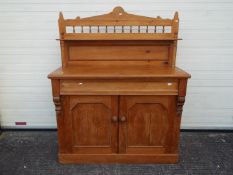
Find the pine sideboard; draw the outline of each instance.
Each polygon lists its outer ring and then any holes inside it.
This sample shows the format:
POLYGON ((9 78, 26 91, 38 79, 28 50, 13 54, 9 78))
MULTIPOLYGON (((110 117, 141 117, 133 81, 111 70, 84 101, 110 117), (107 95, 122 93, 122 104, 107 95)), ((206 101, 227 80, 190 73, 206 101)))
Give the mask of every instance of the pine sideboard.
POLYGON ((178 13, 176 12, 173 19, 164 19, 159 16, 155 18, 136 15, 125 12, 122 7, 115 7, 111 13, 92 17, 69 19, 64 19, 61 12, 58 20, 59 26, 62 66, 48 75, 52 83, 52 93, 56 111, 59 152, 59 162, 64 163, 176 163, 179 159, 179 146, 180 124, 183 106, 185 101, 187 81, 191 75, 175 66, 179 24, 178 13))

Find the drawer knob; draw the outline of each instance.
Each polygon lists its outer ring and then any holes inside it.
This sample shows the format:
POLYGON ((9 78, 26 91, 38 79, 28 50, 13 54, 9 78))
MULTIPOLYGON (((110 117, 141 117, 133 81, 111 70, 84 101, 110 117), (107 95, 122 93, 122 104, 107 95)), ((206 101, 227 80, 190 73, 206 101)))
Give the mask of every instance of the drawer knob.
POLYGON ((117 116, 113 116, 112 118, 112 122, 117 122, 118 121, 118 117, 117 116))
POLYGON ((126 117, 124 116, 123 115, 120 119, 121 122, 125 122, 126 121, 126 117))

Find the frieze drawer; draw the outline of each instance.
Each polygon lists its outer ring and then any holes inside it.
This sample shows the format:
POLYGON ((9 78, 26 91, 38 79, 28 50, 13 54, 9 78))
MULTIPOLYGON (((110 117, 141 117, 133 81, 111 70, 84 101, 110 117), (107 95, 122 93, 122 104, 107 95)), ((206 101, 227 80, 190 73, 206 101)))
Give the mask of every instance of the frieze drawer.
POLYGON ((141 95, 173 95, 177 95, 178 93, 178 86, 176 81, 149 81, 151 82, 145 81, 105 81, 107 80, 102 81, 98 80, 99 81, 89 80, 61 80, 60 85, 60 90, 62 95, 73 95, 71 94, 80 95, 93 95, 97 94, 110 95, 136 95, 134 94, 141 95))

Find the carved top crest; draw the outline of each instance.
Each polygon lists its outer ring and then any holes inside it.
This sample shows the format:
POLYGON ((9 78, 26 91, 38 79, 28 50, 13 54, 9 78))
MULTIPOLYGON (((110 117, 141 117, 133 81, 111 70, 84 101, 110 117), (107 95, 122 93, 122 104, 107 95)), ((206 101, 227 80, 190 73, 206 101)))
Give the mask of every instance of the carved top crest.
MULTIPOLYGON (((165 20, 173 21, 170 19, 163 19, 159 16, 158 16, 155 18, 143 16, 131 14, 126 12, 125 11, 122 7, 118 6, 114 8, 113 11, 107 14, 100 15, 91 17, 84 18, 76 17, 76 21, 77 20, 81 20, 96 21, 104 20, 107 21, 117 20, 128 21, 135 20, 146 21, 163 20, 167 21, 165 20)), ((176 19, 178 23, 178 12, 175 12, 174 19, 175 21, 176 19)), ((60 12, 59 20, 64 20, 63 14, 60 12)), ((66 19, 69 20, 75 20, 75 19, 66 19)))
MULTIPOLYGON (((162 18, 158 16, 157 18, 148 17, 137 15, 132 14, 125 12, 125 11, 122 7, 118 6, 119 7, 115 7, 112 12, 111 12, 107 14, 91 17, 84 18, 81 20, 94 20, 92 21, 101 20, 124 20, 122 21, 139 20, 144 21, 151 20, 149 21, 157 19, 158 20, 162 20, 162 18)), ((78 19, 82 19, 79 17, 75 18, 78 19)))
POLYGON ((120 36, 118 32, 115 32, 115 27, 113 32, 111 33, 111 37, 107 31, 107 26, 114 26, 112 27, 118 26, 122 27, 122 39, 126 36, 124 25, 130 27, 127 37, 135 33, 136 32, 132 32, 132 26, 137 26, 139 30, 136 33, 143 35, 139 28, 142 26, 147 27, 145 34, 147 33, 146 37, 147 39, 149 34, 156 38, 161 36, 164 38, 177 38, 179 21, 178 16, 178 12, 176 12, 173 19, 164 19, 158 16, 154 18, 153 17, 149 17, 137 15, 132 14, 125 12, 123 8, 118 6, 114 8, 112 12, 106 14, 90 17, 83 18, 77 17, 74 19, 64 19, 63 15, 64 14, 60 13, 59 20, 59 25, 60 35, 62 39, 64 34, 69 34, 69 38, 71 35, 66 31, 66 27, 73 27, 71 34, 75 34, 79 35, 79 38, 84 37, 82 36, 89 37, 87 34, 89 32, 83 32, 83 27, 89 27, 90 29, 88 30, 93 36, 94 34, 91 27, 93 26, 97 26, 98 30, 97 34, 95 33, 96 36, 100 34, 103 36, 105 35, 111 39, 112 36, 117 34, 120 36), (99 32, 99 26, 106 26, 106 32, 99 32), (81 31, 77 34, 76 29, 77 25, 81 27, 81 31), (171 31, 168 33, 166 32, 165 27, 171 27, 171 31), (154 32, 149 32, 148 26, 153 27, 154 32), (162 27, 161 32, 156 32, 157 27, 162 27))

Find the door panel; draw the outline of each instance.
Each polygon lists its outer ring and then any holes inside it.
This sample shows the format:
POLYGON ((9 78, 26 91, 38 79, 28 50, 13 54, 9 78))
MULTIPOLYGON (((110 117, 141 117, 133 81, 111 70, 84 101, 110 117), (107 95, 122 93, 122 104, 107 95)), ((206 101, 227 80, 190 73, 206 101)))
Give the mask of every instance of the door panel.
POLYGON ((119 136, 119 151, 122 153, 144 153, 165 153, 168 149, 169 133, 172 125, 173 119, 172 112, 170 107, 175 104, 175 100, 174 96, 120 96, 120 121, 123 116, 127 118, 125 121, 120 123, 119 136))
POLYGON ((110 153, 117 152, 117 142, 118 122, 112 122, 112 117, 117 115, 117 107, 118 109, 117 102, 117 97, 111 96, 70 96, 65 98, 68 103, 68 109, 65 113, 66 120, 69 120, 71 124, 71 128, 69 128, 71 136, 70 137, 70 142, 72 146, 72 153, 81 153, 83 154, 88 153, 110 153))
POLYGON ((128 108, 128 113, 127 117, 128 119, 127 128, 128 138, 127 142, 129 147, 134 146, 159 146, 164 145, 165 137, 163 136, 167 133, 168 125, 167 110, 161 104, 157 104, 151 103, 153 104, 136 104, 129 109, 128 108))
POLYGON ((111 115, 111 108, 109 108, 103 104, 99 103, 100 104, 85 103, 87 104, 78 104, 71 110, 71 114, 73 121, 72 121, 74 132, 75 130, 74 139, 74 146, 78 147, 97 146, 109 146, 111 142, 111 126, 109 123, 109 118, 111 115))

